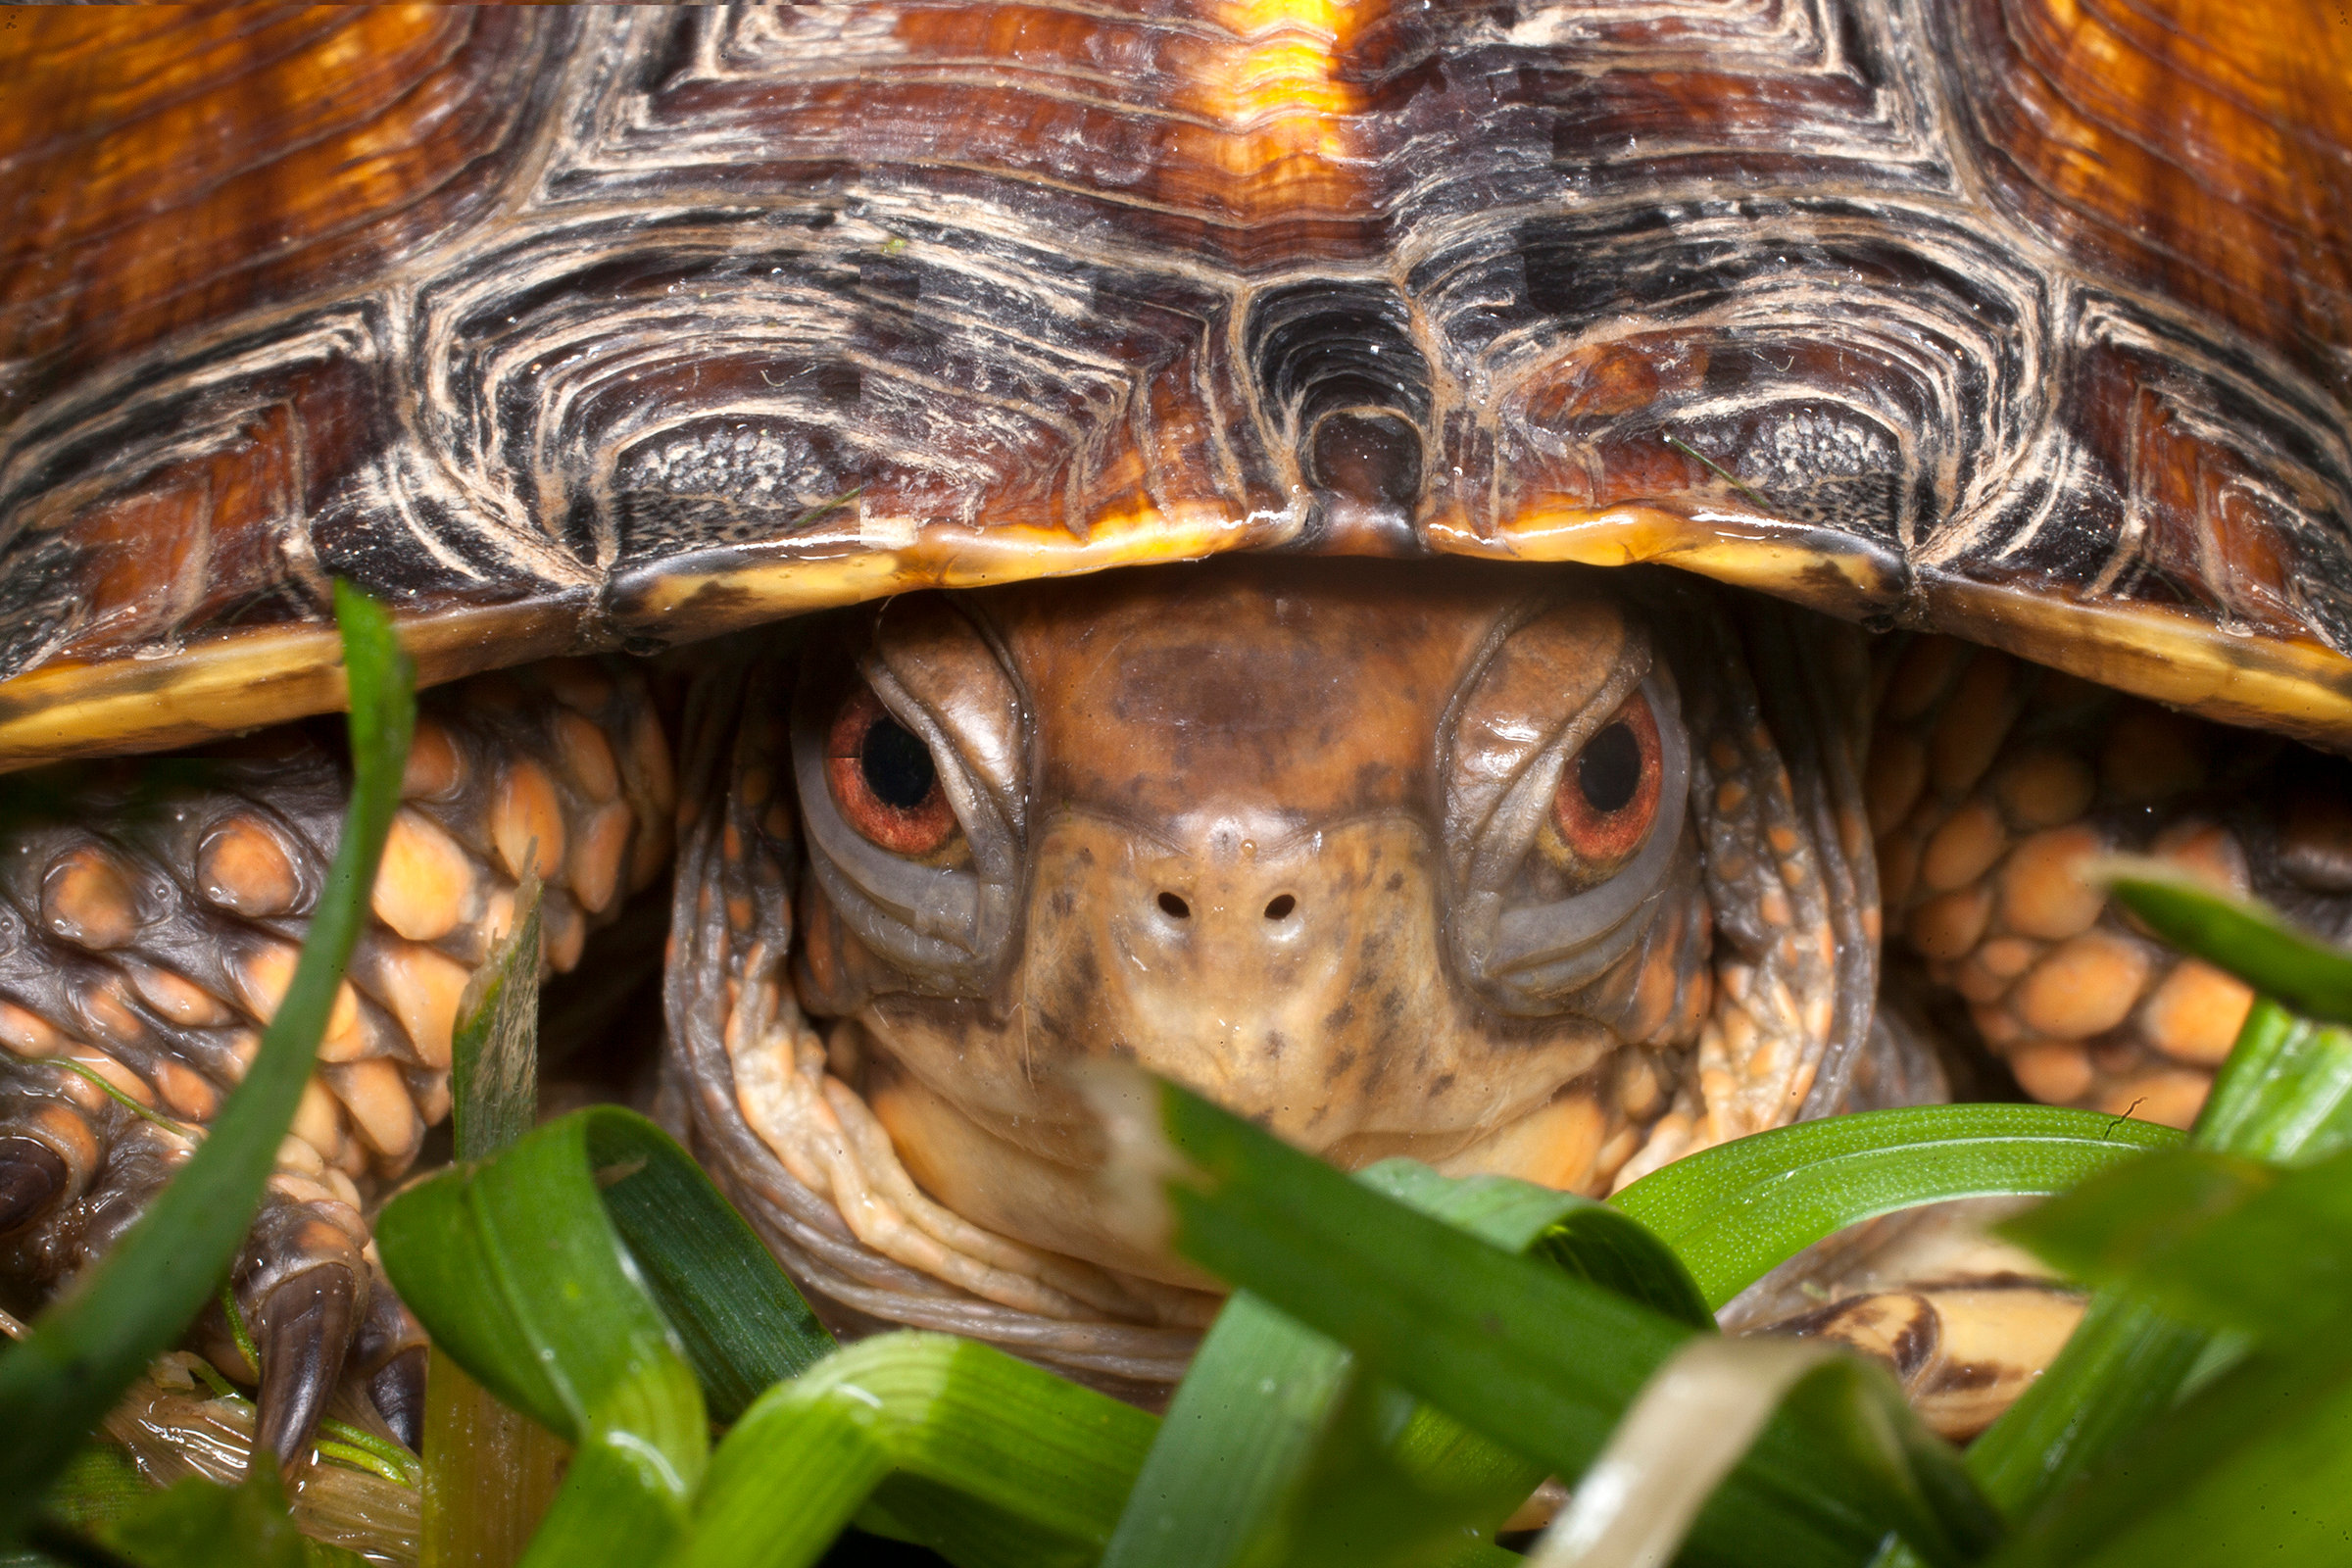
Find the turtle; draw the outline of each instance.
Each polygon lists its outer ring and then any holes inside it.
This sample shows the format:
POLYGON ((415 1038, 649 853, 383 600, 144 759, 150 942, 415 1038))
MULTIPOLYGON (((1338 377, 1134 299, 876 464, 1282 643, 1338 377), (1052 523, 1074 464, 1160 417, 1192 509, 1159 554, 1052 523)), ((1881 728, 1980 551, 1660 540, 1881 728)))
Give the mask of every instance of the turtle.
MULTIPOLYGON (((2345 242, 2352 35, 2328 5, 2281 6, 2257 29, 2199 0, 1622 0, 1515 4, 1173 0, 1139 9, 904 2, 774 8, 18 11, 1 34, 0 743, 0 1277, 21 1306, 64 1286, 136 1215, 249 1060, 316 900, 345 789, 331 580, 383 599, 430 689, 364 937, 230 1294, 260 1343, 258 1369, 216 1312, 193 1343, 260 1390, 263 1443, 292 1454, 342 1376, 415 1439, 423 1341, 372 1260, 368 1218, 446 1114, 452 1016, 529 873, 545 878, 544 963, 625 1050, 612 1073, 678 1131, 837 1328, 949 1328, 1148 1400, 1181 1372, 1216 1291, 1105 1217, 1071 1064, 1120 1056, 1192 1084, 1344 1166, 1397 1153, 1600 1194, 1711 1143, 1840 1108, 2001 1093, 2187 1121, 2251 1001, 2234 979, 2160 950, 2082 873, 2111 850, 2153 852, 2337 934, 2352 926, 2352 254, 2345 242)), ((1826 1305, 1792 1327, 1877 1348, 1964 1432, 2031 1372, 1993 1367, 1962 1321, 2049 1348, 2066 1312, 1939 1264, 1826 1305)))

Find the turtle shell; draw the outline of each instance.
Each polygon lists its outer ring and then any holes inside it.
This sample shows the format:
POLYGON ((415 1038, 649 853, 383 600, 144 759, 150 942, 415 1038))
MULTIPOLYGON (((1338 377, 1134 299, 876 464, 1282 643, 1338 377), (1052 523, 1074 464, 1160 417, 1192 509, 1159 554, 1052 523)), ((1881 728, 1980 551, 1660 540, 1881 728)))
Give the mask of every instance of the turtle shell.
POLYGON ((829 5, 741 9, 20 10, 0 38, 0 763, 165 746, 337 705, 327 581, 344 575, 393 603, 428 680, 564 651, 661 646, 924 584, 965 585, 1245 549, 1667 563, 1878 626, 1936 627, 2220 717, 2352 749, 2352 36, 2333 5, 2290 0, 2254 26, 2218 0, 1635 0, 1548 5, 1170 0, 1137 16, 1079 6, 829 5))

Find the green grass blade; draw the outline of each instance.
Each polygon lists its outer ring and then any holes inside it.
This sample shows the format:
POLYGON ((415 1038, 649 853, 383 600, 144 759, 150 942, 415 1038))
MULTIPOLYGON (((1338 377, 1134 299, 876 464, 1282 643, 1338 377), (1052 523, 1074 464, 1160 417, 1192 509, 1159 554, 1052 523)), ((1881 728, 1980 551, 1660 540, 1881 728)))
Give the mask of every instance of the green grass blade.
POLYGON ((679 1146, 641 1115, 598 1105, 537 1128, 490 1159, 449 1169, 401 1195, 378 1219, 378 1246, 391 1276, 444 1352, 497 1396, 576 1446, 570 1469, 523 1561, 532 1564, 657 1561, 681 1535, 708 1457, 708 1412, 738 1413, 758 1389, 808 1366, 831 1342, 775 1261, 679 1146))
POLYGON ((2352 1147, 2352 1032, 2296 1017, 2275 1003, 2258 999, 2250 1011, 2235 1050, 2221 1069, 2194 1130, 2198 1147, 2273 1161, 2310 1161, 2352 1147))
POLYGON ((1447 1178, 1410 1159, 1390 1159, 1367 1168, 1359 1177, 1369 1186, 1509 1251, 1533 1254, 1564 1271, 1697 1329, 1713 1330, 1715 1319, 1700 1288, 1679 1255, 1648 1227, 1619 1208, 1582 1197, 1503 1177, 1447 1178))
POLYGON ((2258 991, 2298 1013, 2322 1022, 2352 1023, 2352 956, 2301 932, 2261 905, 2218 894, 2202 882, 2165 862, 2119 858, 2106 862, 2110 894, 2159 935, 2182 951, 2231 972, 2258 991))
MULTIPOLYGON (((1489 1245, 1388 1200, 1180 1088, 1159 1086, 1166 1136, 1191 1168, 1165 1185, 1178 1251, 1350 1348, 1367 1366, 1565 1478, 1581 1474, 1650 1375, 1694 1330, 1591 1285, 1489 1245)), ((1849 1434, 1787 1413, 1774 1419, 1745 1461, 1703 1511, 1684 1557, 1689 1563, 1813 1564, 1863 1560, 1887 1529, 1911 1531, 1932 1562, 1968 1562, 1992 1539, 1993 1525, 1950 1452, 1931 1437, 1901 1445, 1940 1467, 1932 1475, 1908 1472, 1891 1494, 1868 1467, 1857 1467, 1849 1434)))
POLYGON ((2326 1361, 2306 1355, 2258 1355, 2218 1378, 2153 1425, 2132 1435, 2033 1517, 1994 1561, 2002 1568, 2235 1568, 2251 1563, 2323 1564, 2352 1558, 2352 1358, 2339 1354, 2326 1361))
POLYGON ((473 974, 462 998, 452 1040, 452 1125, 455 1155, 460 1162, 485 1159, 516 1142, 535 1125, 538 1097, 537 1032, 541 943, 541 882, 535 871, 527 873, 514 898, 514 925, 473 974))
POLYGON ((572 1463, 523 1562, 638 1564, 658 1557, 677 1534, 709 1454, 705 1405, 681 1348, 646 1291, 600 1199, 588 1136, 596 1117, 631 1114, 603 1106, 550 1122, 486 1162, 453 1168, 405 1193, 379 1216, 377 1242, 390 1276, 440 1347, 491 1391, 574 1445, 572 1463))
POLYGON ((123 1516, 99 1529, 98 1540, 142 1568, 362 1568, 366 1560, 354 1552, 303 1538, 293 1521, 274 1467, 261 1465, 240 1485, 229 1487, 198 1479, 183 1480, 165 1491, 151 1494, 123 1516))
MULTIPOLYGON (((1102 1568, 1207 1568, 1236 1563, 1423 1563, 1446 1546, 1487 1540, 1543 1478, 1542 1469, 1379 1379, 1360 1379, 1347 1350, 1244 1291, 1229 1301, 1179 1386, 1102 1568)), ((1360 1172, 1359 1182, 1509 1251, 1527 1254, 1704 1329, 1713 1327, 1693 1284, 1673 1253, 1632 1220, 1589 1200, 1502 1177, 1449 1178, 1408 1159, 1392 1159, 1360 1172)))
MULTIPOLYGON (((1094 1568, 1101 1551, 1088 1544, 1046 1534, 1009 1512, 912 1475, 893 1474, 884 1478, 854 1518, 859 1530, 929 1547, 961 1568, 1094 1568)), ((855 1550, 842 1550, 841 1555, 855 1562, 855 1550)))
MULTIPOLYGON (((422 1568, 507 1568, 520 1560, 560 1487, 571 1449, 551 1432, 501 1403, 436 1346, 429 1352, 421 1540, 422 1568)), ((533 872, 516 892, 514 925, 474 973, 461 1001, 454 1035, 452 1083, 454 1148, 461 1161, 485 1159, 520 1139, 535 1123, 538 1095, 537 1033, 541 943, 540 883, 533 872)))
POLYGON ((1146 1413, 976 1343, 928 1334, 897 1333, 849 1347, 757 1400, 715 1454, 690 1538, 671 1560, 671 1568, 795 1568, 814 1561, 883 1478, 895 1472, 979 1503, 1037 1537, 1033 1556, 1041 1562, 1075 1549, 1091 1556, 1106 1543, 1158 1423, 1146 1413))
POLYGON ((831 1343, 790 1281, 683 1149, 646 1118, 618 1107, 595 1105, 540 1127, 488 1163, 445 1171, 407 1191, 385 1208, 376 1233, 387 1270, 439 1345, 500 1397, 570 1441, 579 1441, 607 1391, 643 1364, 675 1354, 693 1368, 722 1415, 740 1408, 745 1393, 812 1363, 831 1343))
POLYGON ((2325 1331, 2337 1340, 2352 1303, 2352 1151, 2311 1166, 2286 1169, 2196 1150, 2159 1153, 2012 1219, 2003 1231, 2078 1280, 2127 1287, 2169 1312, 2208 1328, 2237 1331, 2277 1342, 2325 1331))
POLYGON ((1882 1110, 1798 1123, 1694 1152, 1643 1178, 1613 1197, 1611 1204, 1648 1228, 1686 1262, 1711 1307, 1721 1305, 1794 1252, 1849 1225, 1903 1208, 1953 1199, 2060 1193, 2149 1149, 2177 1147, 2182 1136, 2173 1129, 2091 1112, 2038 1105, 1968 1104, 1882 1110))
MULTIPOLYGON (((1968 1464, 1996 1505, 2013 1518, 2023 1516, 2120 1443, 2148 1428, 2171 1407, 2213 1345, 2212 1333, 2170 1316, 2132 1292, 2101 1291, 2054 1362, 1969 1449, 1968 1464)), ((2295 1018, 2270 1001, 2258 999, 2189 1138, 2190 1148, 2284 1162, 2310 1158, 2346 1146, 2352 1115, 2345 1089, 2352 1083, 2352 1038, 2295 1018)))
POLYGON ((702 1396, 682 1356, 650 1353, 630 1363, 624 1376, 601 1389, 561 1488, 522 1559, 525 1568, 634 1568, 660 1560, 684 1532, 693 1498, 703 1480, 709 1442, 702 1396))
POLYGON ((834 1349, 833 1340, 766 1248, 689 1155, 654 1124, 632 1113, 605 1107, 587 1110, 585 1152, 606 1210, 637 1267, 639 1281, 672 1329, 700 1382, 714 1421, 732 1422, 770 1385, 803 1373, 834 1349))
POLYGON ((0 1355, 0 1542, 13 1536, 34 1498, 152 1356, 172 1343, 214 1294, 243 1240, 305 1084, 360 925, 392 815, 414 722, 413 671, 381 608, 338 581, 335 592, 349 684, 354 786, 337 850, 290 985, 252 1063, 196 1151, 141 1218, 73 1293, 41 1316, 31 1336, 0 1355))
POLYGON ((1252 1543, 1278 1529, 1355 1380, 1352 1358, 1344 1347, 1297 1323, 1249 1292, 1238 1292, 1221 1310, 1175 1394, 1102 1563, 1103 1568, 1214 1568, 1241 1561, 1252 1543))

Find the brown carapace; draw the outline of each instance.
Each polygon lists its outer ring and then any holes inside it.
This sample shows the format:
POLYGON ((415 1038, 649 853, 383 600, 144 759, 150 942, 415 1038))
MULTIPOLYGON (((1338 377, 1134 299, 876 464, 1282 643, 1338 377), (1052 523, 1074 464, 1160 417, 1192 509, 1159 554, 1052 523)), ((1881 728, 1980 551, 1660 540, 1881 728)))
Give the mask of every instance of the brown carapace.
MULTIPOLYGON (((1599 1193, 1696 1147, 1838 1107, 1989 1091, 2185 1121, 2249 1003, 2234 981, 2149 942, 2080 872, 2112 850, 2161 855, 2341 934, 2352 893, 2352 35, 2329 5, 2274 7, 2256 28, 2214 0, 1693 0, 1495 5, 1189 0, 1132 15, 1093 6, 17 11, 0 60, 0 767, 19 770, 0 834, 0 1276, 24 1306, 69 1281, 136 1214, 249 1060, 313 908, 342 797, 330 577, 388 600, 432 690, 366 934, 233 1293, 264 1365, 210 1320, 195 1343, 261 1390, 261 1436, 289 1454, 346 1375, 413 1432, 419 1338, 369 1257, 368 1215, 443 1115, 456 997, 537 868, 552 969, 628 971, 669 880, 659 1104, 838 1324, 953 1328, 1147 1397, 1180 1372, 1214 1293, 1112 1221, 1072 1067, 1111 1056, 1187 1080, 1343 1165, 1396 1153, 1599 1193)), ((1979 1426, 2064 1329, 2064 1300, 1986 1285, 1965 1248, 1899 1279, 1859 1270, 1796 1327, 1884 1351, 1949 1431, 1979 1426)))

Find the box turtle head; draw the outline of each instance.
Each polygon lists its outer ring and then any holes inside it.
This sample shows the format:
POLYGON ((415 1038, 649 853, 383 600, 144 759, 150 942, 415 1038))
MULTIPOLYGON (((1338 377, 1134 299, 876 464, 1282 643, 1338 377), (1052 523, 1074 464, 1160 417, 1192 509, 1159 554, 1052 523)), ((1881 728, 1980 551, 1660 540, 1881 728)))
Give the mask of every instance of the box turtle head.
POLYGON ((5 36, 0 308, 0 767, 187 745, 333 709, 340 697, 326 584, 343 576, 389 601, 428 682, 582 652, 649 654, 727 635, 677 736, 686 780, 671 1019, 698 1135, 777 1247, 849 1309, 986 1333, 1106 1374, 1157 1377, 1179 1356, 1198 1282, 1111 1235, 1071 1185, 1093 1157, 1061 1059, 1123 1054, 1190 1079, 1346 1163, 1395 1152, 1600 1187, 1694 1144, 1836 1103, 1870 1027, 1880 908, 1857 769, 1869 684, 1838 625, 1945 633, 2123 692, 2336 752, 2352 748, 2352 277, 2345 31, 2330 7, 2292 5, 2253 30, 2202 0, 2091 17, 2035 0, 1820 0, 1778 7, 1195 3, 1165 11, 915 5, 181 14, 31 11, 5 36))

